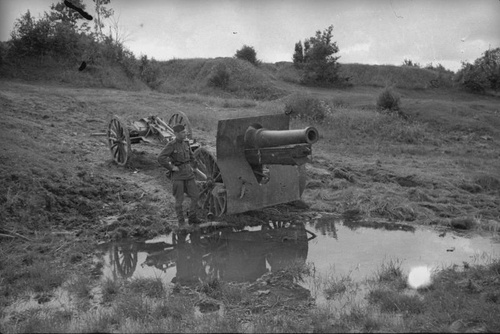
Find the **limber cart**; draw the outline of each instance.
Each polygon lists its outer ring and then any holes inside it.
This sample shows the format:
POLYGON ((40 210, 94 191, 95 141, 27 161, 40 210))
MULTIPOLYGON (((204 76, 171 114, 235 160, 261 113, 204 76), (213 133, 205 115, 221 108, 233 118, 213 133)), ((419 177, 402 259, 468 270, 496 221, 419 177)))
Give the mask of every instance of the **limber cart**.
POLYGON ((112 158, 119 166, 125 166, 128 162, 132 155, 131 148, 131 144, 135 144, 143 142, 150 143, 152 139, 164 144, 176 138, 172 127, 178 124, 184 125, 188 134, 188 139, 190 147, 193 152, 201 146, 192 137, 192 128, 188 118, 183 112, 176 112, 169 118, 168 123, 158 116, 150 116, 139 120, 127 125, 121 118, 115 115, 109 122, 106 134, 108 139, 108 143, 112 158))
POLYGON ((120 166, 125 166, 131 157, 131 144, 151 142, 150 138, 154 138, 164 144, 175 138, 173 127, 178 124, 184 125, 188 133, 188 142, 198 164, 195 175, 197 184, 200 189, 200 205, 207 217, 218 217, 224 214, 235 214, 299 200, 305 187, 306 178, 304 163, 309 162, 312 151, 312 145, 318 141, 319 134, 315 127, 293 130, 289 130, 289 116, 284 114, 268 115, 218 120, 218 124, 215 148, 202 145, 192 138, 192 126, 187 116, 180 111, 171 116, 167 122, 156 116, 144 118, 127 125, 116 115, 110 120, 106 134, 112 159, 120 166))

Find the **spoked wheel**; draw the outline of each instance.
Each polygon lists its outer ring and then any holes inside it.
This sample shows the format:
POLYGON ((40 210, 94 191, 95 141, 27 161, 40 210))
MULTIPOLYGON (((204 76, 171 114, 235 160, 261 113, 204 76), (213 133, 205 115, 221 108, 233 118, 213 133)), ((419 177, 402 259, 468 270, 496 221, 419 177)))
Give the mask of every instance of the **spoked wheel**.
POLYGON ((202 179, 198 174, 196 177, 199 185, 201 185, 200 194, 200 205, 206 216, 208 217, 212 216, 219 217, 226 212, 227 206, 227 196, 226 189, 223 183, 222 176, 213 154, 204 147, 200 147, 194 152, 194 156, 198 164, 198 169, 206 175, 207 179, 202 179))
POLYGON ((262 225, 262 229, 274 229, 287 228, 291 226, 292 226, 292 224, 288 222, 278 221, 273 221, 275 222, 271 222, 262 225))
POLYGON ((137 250, 134 245, 125 245, 121 246, 114 246, 114 255, 116 263, 117 269, 120 274, 123 278, 128 278, 132 276, 136 268, 137 264, 137 250))
POLYGON ((125 124, 118 116, 114 116, 111 120, 108 126, 107 137, 108 135, 108 143, 111 153, 113 159, 118 165, 123 166, 127 163, 130 157, 131 151, 131 144, 130 139, 129 132, 125 124))
POLYGON ((169 118, 168 124, 171 128, 172 127, 179 124, 184 125, 185 128, 188 135, 186 136, 191 139, 192 133, 192 129, 191 124, 186 114, 180 111, 175 113, 169 118))

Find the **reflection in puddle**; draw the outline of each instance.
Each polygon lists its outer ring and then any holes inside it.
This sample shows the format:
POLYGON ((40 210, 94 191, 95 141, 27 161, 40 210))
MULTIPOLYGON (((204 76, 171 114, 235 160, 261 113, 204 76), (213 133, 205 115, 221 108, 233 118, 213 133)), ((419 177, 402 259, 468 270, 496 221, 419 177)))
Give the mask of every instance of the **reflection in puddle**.
POLYGON ((270 270, 276 270, 288 267, 298 262, 302 264, 306 262, 308 251, 308 241, 315 237, 313 233, 307 231, 304 224, 272 224, 250 227, 240 230, 226 227, 209 233, 199 230, 188 233, 174 233, 145 242, 129 241, 114 242, 100 245, 101 249, 107 251, 107 262, 105 266, 104 275, 114 279, 136 277, 156 277, 161 275, 173 283, 179 283, 183 285, 192 285, 201 281, 206 282, 215 279, 234 282, 243 282, 254 281, 270 270))
POLYGON ((451 232, 438 234, 436 231, 399 224, 365 223, 335 220, 328 216, 306 223, 279 223, 249 227, 237 230, 231 227, 225 227, 210 231, 200 230, 188 233, 173 233, 144 242, 130 241, 114 242, 100 245, 101 250, 106 251, 104 276, 112 279, 138 277, 161 277, 165 283, 177 283, 188 286, 217 279, 234 282, 252 282, 266 273, 298 264, 312 263, 318 275, 336 275, 340 277, 348 275, 355 281, 372 275, 379 269, 381 264, 391 259, 401 260, 401 269, 407 274, 412 267, 424 265, 436 268, 457 264, 480 262, 482 255, 490 259, 500 256, 500 243, 491 238, 478 236, 470 237, 457 235, 451 232))

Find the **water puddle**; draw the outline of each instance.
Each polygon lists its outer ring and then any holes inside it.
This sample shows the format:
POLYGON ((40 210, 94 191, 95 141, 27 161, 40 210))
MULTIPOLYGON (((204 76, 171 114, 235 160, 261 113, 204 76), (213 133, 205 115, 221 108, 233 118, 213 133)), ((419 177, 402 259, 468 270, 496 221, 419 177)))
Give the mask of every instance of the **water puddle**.
POLYGON ((128 240, 101 244, 104 277, 112 279, 144 278, 160 278, 167 284, 193 285, 215 279, 234 282, 253 282, 267 272, 274 271, 300 263, 309 263, 313 265, 317 274, 326 275, 348 276, 357 281, 373 276, 383 263, 394 259, 399 261, 402 269, 407 274, 412 267, 424 265, 436 268, 441 268, 456 264, 461 266, 465 262, 472 264, 500 257, 500 242, 497 237, 460 234, 453 232, 439 232, 430 228, 415 227, 399 224, 342 221, 331 217, 324 217, 298 224, 278 223, 247 227, 237 230, 231 227, 182 233, 173 233, 142 242, 128 240))

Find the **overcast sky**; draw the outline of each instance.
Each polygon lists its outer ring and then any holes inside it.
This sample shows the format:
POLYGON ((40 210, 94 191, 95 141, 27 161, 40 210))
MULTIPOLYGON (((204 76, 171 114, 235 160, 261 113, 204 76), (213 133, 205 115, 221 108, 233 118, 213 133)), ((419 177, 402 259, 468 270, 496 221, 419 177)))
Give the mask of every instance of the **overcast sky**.
MULTIPOLYGON (((341 63, 384 64, 401 65, 405 58, 424 65, 440 63, 453 71, 460 69, 462 60, 472 62, 488 49, 500 47, 500 0, 341 0, 171 0, 111 0, 111 5, 126 45, 137 57, 143 54, 158 60, 168 60, 174 58, 202 58, 231 57, 244 45, 253 46, 257 53, 257 58, 265 62, 291 61, 295 43, 313 36, 317 30, 323 30, 333 24, 333 40, 337 42, 341 63)), ((49 9, 56 0, 0 0, 0 41, 9 40, 15 20, 28 10, 36 17, 49 9)), ((83 0, 90 15, 95 15, 91 0, 83 0)))

